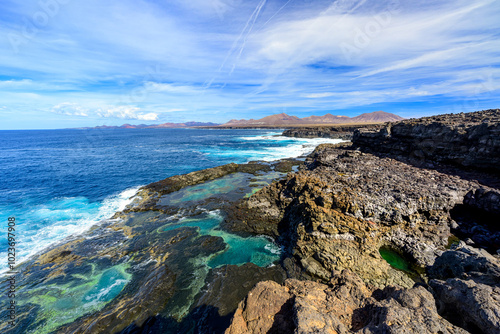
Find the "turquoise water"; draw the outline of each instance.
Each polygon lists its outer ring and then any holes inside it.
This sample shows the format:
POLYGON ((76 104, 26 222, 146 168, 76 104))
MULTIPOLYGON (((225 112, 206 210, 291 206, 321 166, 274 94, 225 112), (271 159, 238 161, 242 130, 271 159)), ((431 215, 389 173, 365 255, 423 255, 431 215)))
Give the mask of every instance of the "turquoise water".
POLYGON ((235 174, 231 174, 218 179, 194 186, 187 187, 183 189, 164 196, 162 198, 160 202, 161 205, 169 205, 174 206, 183 202, 190 202, 203 200, 209 197, 221 194, 225 194, 246 186, 248 182, 247 177, 243 177, 240 172, 235 174))
MULTIPOLYGON (((182 203, 201 201, 211 197, 220 195, 241 196, 249 196, 269 184, 274 180, 286 174, 273 171, 255 176, 251 174, 243 173, 234 173, 215 180, 209 181, 202 184, 187 187, 178 191, 162 196, 158 204, 162 205, 177 206, 182 203)), ((224 199, 224 196, 218 196, 224 199)))
POLYGON ((207 262, 208 267, 214 268, 230 264, 235 265, 239 265, 250 262, 262 267, 268 266, 279 260, 281 252, 279 247, 269 239, 261 236, 244 238, 224 231, 219 229, 219 225, 224 218, 217 212, 211 212, 204 217, 198 218, 182 219, 163 228, 164 232, 184 227, 196 227, 201 235, 208 235, 221 237, 227 245, 224 251, 210 257, 207 262))
POLYGON ((35 329, 37 334, 49 333, 62 325, 73 321, 84 314, 100 310, 110 301, 118 295, 130 280, 132 275, 125 271, 129 267, 125 264, 121 264, 98 272, 95 267, 89 275, 73 275, 74 280, 70 283, 62 284, 54 284, 46 285, 38 289, 33 289, 29 291, 21 291, 22 299, 17 298, 19 306, 30 304, 34 304, 40 306, 37 316, 38 319, 45 319, 43 323, 35 329))

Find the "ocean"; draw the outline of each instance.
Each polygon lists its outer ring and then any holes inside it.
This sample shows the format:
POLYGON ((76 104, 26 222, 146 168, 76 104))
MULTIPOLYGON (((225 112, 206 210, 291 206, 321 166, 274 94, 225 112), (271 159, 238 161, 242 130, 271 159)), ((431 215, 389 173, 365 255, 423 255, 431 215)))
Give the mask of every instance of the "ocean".
MULTIPOLYGON (((5 236, 8 217, 16 217, 17 263, 22 262, 65 238, 82 233, 101 220, 109 218, 117 211, 122 210, 141 186, 172 176, 234 162, 243 163, 254 160, 270 161, 290 157, 298 157, 311 152, 319 143, 340 141, 329 139, 304 139, 283 137, 279 130, 220 130, 198 129, 108 129, 72 130, 38 130, 0 131, 0 216, 5 236)), ((7 259, 7 238, 1 237, 0 259, 7 259)), ((7 261, 1 261, 0 273, 7 271, 7 261)))

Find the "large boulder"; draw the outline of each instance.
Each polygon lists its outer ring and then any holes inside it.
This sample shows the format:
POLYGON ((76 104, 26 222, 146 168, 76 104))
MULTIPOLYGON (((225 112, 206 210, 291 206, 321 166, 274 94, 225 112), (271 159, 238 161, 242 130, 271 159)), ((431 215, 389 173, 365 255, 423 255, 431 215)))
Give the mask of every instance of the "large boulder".
POLYGON ((346 334, 355 333, 468 333, 439 316, 431 293, 421 286, 407 290, 396 287, 391 287, 375 292, 367 287, 358 276, 346 270, 341 273, 336 273, 328 284, 290 279, 282 285, 269 281, 259 283, 240 304, 232 320, 231 326, 226 330, 226 334, 285 333, 295 333, 299 334, 316 333, 346 334))
POLYGON ((455 324, 474 332, 495 333, 500 332, 500 260, 483 250, 474 248, 461 243, 453 250, 447 251, 440 256, 429 270, 429 275, 432 279, 429 283, 433 290, 439 306, 439 310, 442 315, 455 324))

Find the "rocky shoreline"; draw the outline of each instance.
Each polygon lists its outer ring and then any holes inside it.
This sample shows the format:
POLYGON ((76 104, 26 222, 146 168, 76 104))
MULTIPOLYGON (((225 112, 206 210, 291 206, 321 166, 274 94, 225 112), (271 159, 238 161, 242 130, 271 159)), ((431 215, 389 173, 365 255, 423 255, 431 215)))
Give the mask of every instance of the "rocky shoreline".
MULTIPOLYGON (((289 159, 268 163, 231 164, 168 178, 142 187, 127 208, 84 234, 55 246, 39 256, 21 265, 16 280, 20 282, 19 325, 14 331, 0 326, 0 331, 8 333, 224 333, 498 333, 500 328, 500 176, 497 169, 500 110, 490 110, 471 114, 445 115, 367 127, 328 131, 329 135, 347 132, 352 142, 319 145, 304 161, 289 159), (253 243, 262 248, 257 253, 249 249, 253 243), (278 244, 281 251, 268 251, 278 244), (230 262, 236 257, 243 257, 240 262, 230 262), (231 247, 242 246, 232 253, 231 247)), ((325 130, 299 129, 303 132, 288 132, 292 136, 314 136, 325 130)))
POLYGON ((500 248, 500 194, 496 161, 500 158, 498 150, 499 109, 467 114, 445 115, 388 124, 377 130, 360 129, 355 131, 352 144, 320 145, 297 173, 289 173, 286 179, 274 183, 254 195, 235 204, 228 216, 231 220, 224 225, 237 233, 265 233, 275 238, 287 249, 283 264, 289 279, 282 285, 269 282, 259 283, 240 304, 226 333, 468 333, 498 333, 500 329, 500 264, 498 252, 500 248), (424 147, 436 147, 425 151, 423 158, 417 152, 424 147))

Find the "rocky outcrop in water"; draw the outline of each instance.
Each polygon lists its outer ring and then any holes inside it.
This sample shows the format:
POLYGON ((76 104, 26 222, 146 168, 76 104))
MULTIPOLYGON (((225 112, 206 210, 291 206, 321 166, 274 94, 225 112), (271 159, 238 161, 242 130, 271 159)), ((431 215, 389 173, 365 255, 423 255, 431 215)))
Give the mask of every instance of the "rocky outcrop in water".
POLYGON ((283 136, 299 138, 330 138, 346 140, 350 141, 353 138, 353 134, 356 129, 364 129, 372 131, 376 131, 382 128, 385 125, 379 124, 361 125, 349 125, 339 126, 323 127, 319 126, 315 127, 311 127, 293 128, 285 130, 282 134, 283 136))
POLYGON ((450 114, 406 120, 395 123, 388 123, 381 130, 361 129, 354 132, 353 141, 354 145, 368 151, 412 158, 416 160, 451 164, 463 167, 500 172, 500 109, 493 109, 471 113, 450 114))

